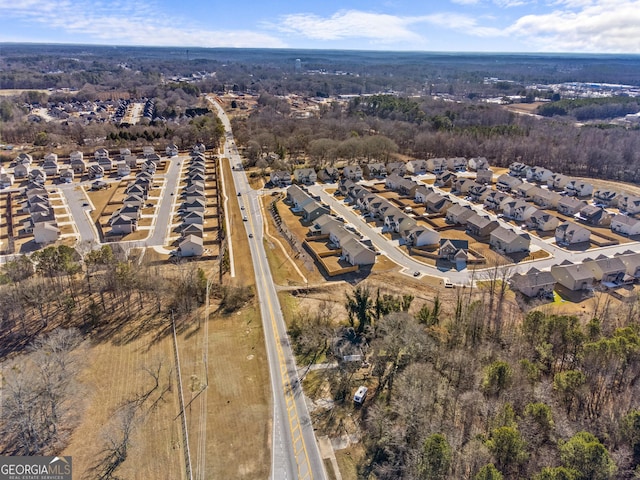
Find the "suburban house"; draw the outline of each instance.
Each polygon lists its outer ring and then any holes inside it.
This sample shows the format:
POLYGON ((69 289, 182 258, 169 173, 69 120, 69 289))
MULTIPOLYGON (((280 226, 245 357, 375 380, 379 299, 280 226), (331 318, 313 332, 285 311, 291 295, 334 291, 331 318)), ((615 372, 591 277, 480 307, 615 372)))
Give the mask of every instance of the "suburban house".
POLYGON ((72 182, 74 178, 74 172, 73 170, 69 168, 64 168, 60 173, 60 178, 61 182, 66 183, 72 183, 72 182))
POLYGON ((516 191, 517 195, 528 200, 532 200, 535 195, 543 189, 531 183, 525 182, 517 187, 516 191))
POLYGON ((526 177, 526 174, 529 167, 525 164, 520 162, 514 162, 509 166, 509 170, 508 175, 515 177, 520 177, 518 178, 526 177))
POLYGON ((179 244, 178 249, 180 257, 185 257, 200 256, 204 254, 203 238, 199 236, 192 234, 188 234, 179 244))
POLYGON ((467 165, 469 170, 477 171, 482 170, 489 170, 490 165, 486 157, 474 157, 469 159, 467 165))
POLYGON ((475 180, 470 178, 466 178, 462 177, 463 178, 457 178, 453 184, 452 188, 452 192, 455 192, 463 194, 467 194, 469 190, 472 186, 476 184, 475 180))
POLYGON ((376 217, 381 220, 384 220, 386 211, 391 208, 396 208, 391 203, 384 199, 381 199, 380 203, 374 202, 371 206, 371 215, 376 217))
POLYGON ((327 167, 320 170, 317 174, 317 178, 322 181, 326 183, 333 183, 337 182, 340 178, 340 173, 338 169, 333 167, 327 167))
POLYGON ((115 212, 116 214, 112 216, 109 222, 112 234, 119 234, 124 235, 129 234, 137 230, 137 218, 133 216, 126 215, 115 212))
POLYGON ((529 250, 530 244, 530 237, 527 233, 519 234, 512 230, 500 226, 490 233, 489 244, 497 251, 506 254, 526 252, 529 250))
POLYGON ((203 238, 204 234, 204 230, 203 225, 193 223, 195 224, 190 224, 183 227, 182 230, 182 235, 183 237, 187 237, 189 235, 194 235, 203 238))
POLYGON ((563 215, 572 216, 576 214, 585 207, 587 206, 586 202, 573 197, 562 196, 557 205, 557 211, 563 215))
POLYGON ((487 216, 482 215, 475 213, 466 220, 466 230, 469 234, 474 236, 479 239, 485 240, 489 238, 491 232, 497 228, 498 228, 499 224, 496 220, 492 220, 487 216))
POLYGON ((456 174, 449 171, 445 171, 440 173, 436 174, 436 178, 433 184, 438 187, 452 187, 457 178, 456 174))
POLYGON ((173 144, 171 144, 167 146, 165 150, 166 155, 169 157, 177 156, 179 152, 177 145, 173 144))
POLYGON ((355 238, 351 238, 342 245, 342 253, 341 258, 348 263, 355 266, 356 265, 362 266, 367 265, 371 265, 375 263, 376 253, 363 244, 362 242, 355 238))
POLYGON ((483 203, 486 208, 492 210, 501 210, 503 204, 514 200, 513 198, 504 192, 498 191, 491 191, 485 199, 483 203))
POLYGON ((432 158, 427 160, 426 170, 436 175, 443 172, 447 170, 447 160, 444 158, 432 158))
POLYGON ((395 190, 399 187, 398 186, 404 179, 405 178, 396 174, 393 173, 386 177, 385 182, 385 188, 396 191, 395 190))
POLYGON ((152 155, 155 154, 155 150, 153 146, 143 146, 142 152, 144 158, 147 158, 152 155))
POLYGON ((555 233, 555 240, 558 245, 574 245, 584 243, 590 241, 590 230, 571 222, 565 222, 557 226, 555 233))
POLYGON ((476 177, 475 179, 477 183, 484 184, 491 184, 493 180, 493 171, 492 171, 488 169, 479 169, 481 170, 477 170, 476 177))
POLYGON ((285 200, 294 208, 301 209, 303 205, 311 199, 309 193, 297 185, 293 185, 288 187, 286 191, 286 196, 285 200))
POLYGON ((98 165, 102 167, 105 172, 109 172, 113 169, 114 163, 112 159, 108 157, 102 157, 98 159, 98 165))
POLYGON ((618 284, 622 282, 626 274, 626 266, 619 256, 609 257, 602 255, 593 260, 587 260, 583 261, 583 265, 591 271, 595 279, 604 283, 611 283, 618 284))
POLYGON ((586 223, 593 226, 609 226, 611 223, 611 215, 604 208, 593 205, 588 205, 582 208, 576 216, 577 218, 586 223))
POLYGON ((427 164, 427 160, 417 159, 419 160, 412 160, 407 162, 406 166, 406 170, 409 174, 416 175, 424 174, 428 171, 427 164))
POLYGON ((406 174, 406 166, 405 162, 389 162, 386 166, 386 170, 388 174, 394 173, 398 175, 403 176, 406 174))
POLYGON ((182 217, 183 223, 183 224, 187 225, 194 224, 203 224, 204 222, 204 215, 202 212, 192 211, 187 213, 182 217))
POLYGON ((539 207, 543 209, 556 209, 560 201, 564 198, 570 198, 576 200, 574 197, 565 197, 556 192, 541 188, 533 195, 532 201, 539 207))
POLYGON ((387 171, 386 166, 382 163, 371 163, 363 165, 363 173, 364 177, 368 179, 381 178, 385 177, 387 175, 387 171))
POLYGON ((144 198, 142 196, 138 195, 130 194, 132 195, 127 195, 123 201, 123 205, 128 206, 126 205, 133 206, 134 206, 138 208, 142 208, 144 206, 145 202, 144 198))
POLYGON ((129 167, 133 169, 137 167, 138 164, 137 157, 132 155, 125 155, 123 159, 124 163, 126 163, 129 167))
POLYGON ((568 196, 583 197, 587 197, 592 195, 594 189, 593 185, 582 180, 576 179, 572 179, 565 185, 564 190, 568 196))
POLYGON ((370 205, 380 198, 374 194, 368 194, 359 198, 357 202, 356 208, 358 208, 364 213, 370 212, 370 205))
POLYGON ((464 240, 448 239, 441 239, 439 243, 438 255, 439 259, 455 263, 457 269, 462 269, 466 267, 466 263, 468 259, 468 241, 464 240))
POLYGON ((55 222, 47 221, 42 222, 34 223, 33 227, 33 231, 34 239, 35 243, 42 245, 53 243, 58 240, 60 235, 60 231, 55 222))
POLYGON ((627 275, 631 276, 637 279, 640 279, 640 253, 626 253, 618 256, 625 265, 627 275))
POLYGON ((484 201, 492 191, 492 190, 488 185, 475 182, 469 187, 467 194, 471 201, 476 202, 484 202, 484 201))
POLYGON ((342 173, 342 177, 349 179, 353 181, 359 181, 363 179, 363 173, 362 168, 358 165, 349 165, 344 167, 342 173))
POLYGON ((317 174, 313 168, 300 168, 294 170, 293 174, 294 180, 298 183, 304 184, 308 185, 313 184, 317 181, 317 174))
POLYGON ((329 242, 336 248, 342 248, 343 244, 344 244, 349 240, 356 237, 353 233, 345 229, 343 225, 338 228, 332 229, 329 234, 329 242))
POLYGON ((559 265, 551 266, 551 272, 556 282, 571 291, 575 291, 590 290, 593 285, 594 278, 592 270, 581 264, 574 264, 568 261, 566 261, 559 265))
POLYGON ((28 177, 30 181, 43 185, 45 183, 47 176, 45 172, 39 169, 32 169, 29 173, 28 177))
POLYGON ((119 156, 122 160, 123 159, 127 156, 133 155, 130 149, 128 148, 124 147, 119 149, 119 156))
POLYGON ((410 179, 406 178, 401 178, 396 187, 396 191, 402 196, 405 196, 413 198, 417 189, 419 185, 418 183, 410 179))
POLYGON ((398 233, 402 233, 411 229, 416 226, 416 221, 412 218, 404 214, 399 208, 391 207, 384 212, 384 227, 388 231, 398 233))
POLYGON ((109 158, 109 152, 107 149, 103 148, 100 148, 94 152, 94 157, 96 161, 97 161, 102 158, 109 158))
POLYGON ((612 217, 611 222, 611 230, 616 233, 622 234, 628 236, 634 236, 640 234, 640 219, 639 219, 625 215, 619 214, 612 217))
POLYGON ((640 196, 631 195, 627 194, 623 194, 619 199, 618 204, 619 211, 632 215, 640 213, 640 196))
POLYGON ((14 177, 17 178, 26 178, 28 175, 31 169, 29 164, 25 164, 19 163, 14 168, 14 177))
POLYGON ((447 168, 452 171, 457 172, 461 172, 467 170, 467 159, 464 157, 452 157, 446 159, 447 163, 447 168))
POLYGON ((425 203, 426 199, 426 197, 430 194, 434 192, 433 188, 427 186, 423 184, 419 184, 415 190, 414 199, 415 203, 425 203))
POLYGON ((409 231, 406 236, 406 244, 416 247, 421 247, 425 246, 439 244, 441 237, 439 233, 427 227, 420 226, 416 226, 409 231))
POLYGON ((48 154, 45 158, 42 165, 42 169, 46 174, 50 176, 57 175, 59 172, 59 167, 57 158, 57 154, 48 154))
POLYGON ((275 171, 270 174, 270 181, 274 186, 278 187, 282 187, 291 185, 292 181, 291 175, 289 172, 280 170, 282 171, 275 171))
POLYGON ((121 163, 117 164, 117 175, 121 177, 127 176, 131 174, 131 167, 125 163, 121 163))
POLYGON ((542 167, 536 166, 529 168, 526 172, 526 176, 527 180, 538 183, 542 183, 546 184, 551 177, 552 177, 553 173, 552 171, 542 167))
POLYGON ((322 215, 316 219, 314 223, 309 227, 309 235, 328 235, 335 229, 343 229, 344 224, 331 215, 322 215))
POLYGON ((14 184, 15 178, 13 174, 5 173, 0 173, 0 188, 9 188, 14 184))
POLYGON ((194 145, 192 149, 192 155, 204 154, 206 151, 206 146, 201 142, 199 142, 194 145))
POLYGON ((202 212, 204 213, 206 209, 206 202, 202 199, 195 199, 191 202, 187 202, 182 205, 182 210, 186 212, 196 211, 197 212, 202 212))
POLYGON ((520 292, 527 297, 532 298, 537 297, 541 298, 546 297, 552 297, 556 281, 551 272, 545 271, 541 271, 533 267, 524 274, 517 273, 512 276, 509 281, 511 288, 520 292))
POLYGON ((537 211, 536 207, 525 201, 521 199, 508 202, 502 205, 502 210, 505 217, 520 222, 525 222, 537 211))
POLYGON ((593 192, 593 200, 595 204, 607 207, 612 207, 617 205, 620 195, 618 192, 608 189, 598 189, 593 192))
POLYGON ((555 216, 550 214, 543 210, 538 209, 534 212, 526 222, 529 228, 543 232, 551 231, 555 231, 561 221, 555 216))
POLYGON ((330 211, 329 207, 323 204, 312 199, 311 201, 303 206, 302 216, 303 222, 310 223, 323 215, 329 215, 330 211))
POLYGON ((501 174, 497 179, 496 188, 501 191, 508 192, 515 191, 520 184, 524 183, 519 178, 506 174, 501 174))
POLYGON ((557 190, 563 190, 570 181, 572 181, 572 178, 566 175, 559 173, 554 173, 547 181, 548 187, 557 190))
POLYGON ((446 211, 452 204, 451 200, 447 198, 436 192, 435 192, 426 197, 426 206, 428 211, 434 213, 441 213, 446 211))
POLYGON ((475 214, 475 213, 470 207, 455 203, 447 209, 446 214, 446 221, 451 224, 457 224, 464 225, 468 218, 475 214))
POLYGON ((79 151, 74 151, 70 153, 70 161, 73 165, 73 162, 78 160, 84 162, 84 156, 83 152, 79 151))
POLYGON ((75 174, 83 174, 86 170, 86 163, 81 159, 83 158, 74 158, 76 159, 71 159, 70 164, 70 165, 72 169, 75 174))

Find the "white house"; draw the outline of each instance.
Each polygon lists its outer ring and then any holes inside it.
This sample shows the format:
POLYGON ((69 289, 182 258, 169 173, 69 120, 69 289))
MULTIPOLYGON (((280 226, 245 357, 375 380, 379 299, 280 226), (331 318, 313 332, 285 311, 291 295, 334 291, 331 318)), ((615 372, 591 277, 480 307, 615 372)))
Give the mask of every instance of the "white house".
POLYGON ((185 257, 200 256, 204 254, 203 238, 193 234, 189 234, 180 242, 178 249, 181 257, 185 257))
POLYGON ((560 245, 572 245, 589 242, 591 231, 581 226, 571 222, 564 222, 556 227, 555 236, 556 243, 560 245))
POLYGON ((640 196, 631 195, 627 194, 623 194, 618 201, 618 206, 621 212, 627 213, 631 215, 635 214, 640 213, 640 196))
POLYGON ((33 231, 34 239, 35 243, 42 245, 53 243, 58 240, 60 233, 59 229, 54 222, 39 222, 34 224, 33 231))
POLYGON ((631 236, 640 235, 640 220, 636 218, 625 215, 614 215, 611 221, 611 229, 613 232, 622 234, 627 236, 631 236))

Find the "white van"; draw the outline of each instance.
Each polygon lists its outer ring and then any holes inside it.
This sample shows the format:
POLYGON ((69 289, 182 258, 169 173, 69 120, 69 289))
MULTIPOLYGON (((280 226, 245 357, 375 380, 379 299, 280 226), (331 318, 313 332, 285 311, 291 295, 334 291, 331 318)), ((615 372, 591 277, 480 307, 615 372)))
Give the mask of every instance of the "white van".
POLYGON ((353 399, 355 403, 357 403, 362 404, 364 401, 367 394, 368 388, 364 386, 360 386, 356 392, 353 399))

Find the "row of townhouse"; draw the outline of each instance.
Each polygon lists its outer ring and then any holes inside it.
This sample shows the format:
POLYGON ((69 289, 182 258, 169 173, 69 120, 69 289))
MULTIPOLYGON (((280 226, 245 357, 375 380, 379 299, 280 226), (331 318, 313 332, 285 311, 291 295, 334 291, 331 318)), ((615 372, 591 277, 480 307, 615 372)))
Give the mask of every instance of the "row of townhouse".
POLYGON ((463 157, 455 157, 453 158, 437 158, 426 160, 413 160, 406 162, 390 162, 386 164, 379 162, 373 162, 361 165, 347 165, 341 171, 334 167, 326 167, 317 172, 312 168, 302 168, 294 169, 293 174, 283 170, 275 171, 270 174, 270 183, 277 187, 286 187, 295 182, 301 184, 313 184, 318 180, 329 183, 335 183, 341 179, 348 179, 356 182, 365 179, 385 179, 390 176, 401 177, 407 174, 417 175, 429 172, 435 174, 446 183, 452 182, 456 177, 454 172, 459 172, 470 168, 477 172, 477 182, 482 183, 491 183, 493 174, 489 167, 487 159, 483 157, 476 157, 468 161, 463 157))
POLYGON ((110 218, 108 223, 111 228, 112 235, 127 235, 137 230, 139 221, 142 213, 142 209, 146 202, 153 183, 153 174, 150 172, 139 172, 134 181, 130 182, 125 190, 125 197, 123 201, 123 206, 114 211, 110 218))
POLYGON ((363 266, 375 264, 376 252, 363 243, 359 236, 354 233, 347 230, 343 222, 328 214, 324 214, 317 218, 309 228, 309 236, 313 236, 322 235, 327 236, 332 247, 341 250, 340 258, 351 265, 356 265, 363 266))
POLYGON ((35 243, 42 245, 53 243, 59 239, 60 233, 55 216, 53 206, 51 205, 48 193, 41 184, 30 182, 25 191, 26 200, 22 206, 23 211, 27 212, 31 215, 27 220, 25 226, 25 232, 33 234, 35 243))
POLYGON ((178 242, 178 256, 185 257, 201 256, 204 252, 204 229, 205 215, 207 203, 205 190, 206 172, 206 161, 204 153, 194 147, 192 152, 186 175, 187 182, 181 193, 181 204, 179 210, 182 219, 181 236, 178 242))
POLYGON ((636 282, 640 277, 640 253, 629 252, 612 257, 600 256, 594 259, 587 259, 580 263, 574 263, 567 261, 551 267, 550 271, 543 271, 533 268, 523 274, 516 274, 511 277, 510 282, 511 287, 528 297, 544 297, 551 296, 558 285, 568 290, 576 292, 583 291, 590 291, 598 281, 605 286, 612 286, 636 282))
POLYGON ((565 195, 582 198, 592 197, 595 206, 610 207, 618 207, 621 213, 632 215, 640 213, 640 196, 620 192, 610 188, 604 188, 596 189, 591 183, 562 174, 553 172, 542 167, 530 167, 519 162, 515 162, 509 166, 509 173, 498 177, 498 188, 507 191, 512 191, 519 186, 524 178, 529 182, 533 182, 542 185, 546 185, 549 189, 563 191, 565 195))

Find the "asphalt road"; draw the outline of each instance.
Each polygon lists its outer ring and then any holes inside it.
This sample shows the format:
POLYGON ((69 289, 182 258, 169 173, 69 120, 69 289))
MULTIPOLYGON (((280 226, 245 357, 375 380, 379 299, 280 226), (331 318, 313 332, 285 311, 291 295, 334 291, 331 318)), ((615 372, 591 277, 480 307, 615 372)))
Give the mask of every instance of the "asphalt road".
POLYGON ((237 198, 248 219, 244 224, 247 235, 253 235, 249 242, 256 279, 257 291, 265 335, 274 406, 273 419, 271 480, 308 479, 325 480, 326 475, 297 371, 293 354, 286 331, 286 327, 264 248, 263 239, 263 219, 257 192, 250 187, 245 173, 241 168, 241 159, 236 148, 228 118, 217 102, 209 99, 217 110, 226 130, 226 140, 224 156, 228 158, 234 168, 233 179, 236 189, 241 194, 237 198))

